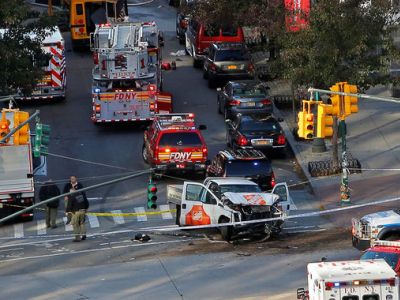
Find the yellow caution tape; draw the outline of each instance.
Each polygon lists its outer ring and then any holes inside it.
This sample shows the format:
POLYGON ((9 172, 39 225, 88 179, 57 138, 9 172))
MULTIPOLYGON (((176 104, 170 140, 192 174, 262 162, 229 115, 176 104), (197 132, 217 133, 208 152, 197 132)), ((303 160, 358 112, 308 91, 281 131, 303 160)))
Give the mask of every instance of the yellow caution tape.
POLYGON ((159 215, 165 213, 169 213, 176 212, 176 209, 172 209, 170 210, 156 211, 152 212, 128 213, 112 213, 104 212, 106 213, 94 212, 88 212, 85 214, 90 215, 104 217, 122 216, 123 217, 141 216, 150 215, 159 215))

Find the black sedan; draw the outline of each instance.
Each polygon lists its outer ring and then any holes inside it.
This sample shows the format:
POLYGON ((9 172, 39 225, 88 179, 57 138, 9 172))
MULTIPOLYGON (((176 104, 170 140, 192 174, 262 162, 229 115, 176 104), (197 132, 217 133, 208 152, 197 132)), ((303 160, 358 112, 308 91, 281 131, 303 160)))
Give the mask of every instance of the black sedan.
POLYGON ((250 148, 267 151, 278 151, 285 155, 287 142, 282 129, 278 121, 271 115, 259 114, 243 115, 239 114, 232 120, 226 120, 227 128, 226 137, 227 145, 233 149, 245 149, 250 148))
POLYGON ((218 111, 220 114, 224 114, 225 119, 229 119, 238 113, 246 114, 259 112, 267 114, 271 114, 273 111, 273 107, 272 102, 269 98, 268 87, 263 86, 257 80, 242 80, 238 81, 229 81, 222 89, 218 87, 217 101, 218 111))

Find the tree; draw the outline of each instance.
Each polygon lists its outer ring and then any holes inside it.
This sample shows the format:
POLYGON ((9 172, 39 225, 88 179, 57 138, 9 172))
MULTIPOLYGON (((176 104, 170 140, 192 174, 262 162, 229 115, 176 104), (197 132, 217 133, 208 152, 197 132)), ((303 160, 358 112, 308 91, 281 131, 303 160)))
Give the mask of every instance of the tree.
POLYGON ((4 95, 15 94, 19 89, 28 95, 37 82, 42 77, 43 73, 42 66, 48 64, 48 57, 41 49, 41 42, 49 31, 55 24, 54 19, 48 17, 42 16, 38 19, 38 14, 34 12, 26 5, 24 0, 10 0, 8 1, 0 1, 0 95, 4 95))
POLYGON ((395 81, 389 75, 389 64, 400 57, 399 51, 395 46, 393 40, 393 34, 398 28, 398 8, 393 8, 390 0, 374 0, 372 6, 370 0, 324 0, 312 1, 311 13, 301 16, 307 19, 309 25, 304 29, 294 32, 287 32, 285 24, 285 18, 292 13, 284 10, 284 0, 211 0, 199 2, 194 13, 201 20, 207 24, 216 23, 226 23, 262 29, 268 40, 264 50, 276 50, 276 59, 270 62, 270 69, 274 78, 290 79, 295 86, 303 85, 326 88, 339 81, 347 81, 362 88, 395 81))

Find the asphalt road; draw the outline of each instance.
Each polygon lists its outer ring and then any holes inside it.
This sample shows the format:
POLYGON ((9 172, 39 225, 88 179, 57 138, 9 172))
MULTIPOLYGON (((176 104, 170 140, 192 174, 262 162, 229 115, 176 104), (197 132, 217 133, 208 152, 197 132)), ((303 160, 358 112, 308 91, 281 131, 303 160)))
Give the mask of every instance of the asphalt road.
MULTIPOLYGON (((88 218, 89 239, 79 244, 71 243, 71 228, 63 224, 61 207, 59 213, 59 228, 50 230, 44 228, 43 213, 38 211, 34 221, 21 224, 10 224, 0 227, 0 280, 32 281, 32 285, 28 285, 18 294, 14 285, 9 286, 4 295, 18 295, 15 299, 27 299, 25 292, 30 286, 35 293, 31 295, 40 299, 56 298, 61 299, 102 299, 115 295, 112 289, 104 288, 102 297, 95 291, 104 281, 92 275, 98 272, 105 273, 112 269, 114 280, 127 276, 136 280, 154 281, 152 285, 137 281, 133 284, 143 284, 139 299, 159 299, 163 292, 162 288, 153 293, 151 287, 163 282, 164 278, 157 278, 159 269, 145 269, 145 260, 137 265, 134 272, 129 274, 129 267, 120 274, 117 270, 124 263, 152 258, 152 253, 172 252, 177 257, 170 261, 175 273, 179 271, 178 265, 183 263, 186 273, 192 267, 185 257, 190 254, 190 244, 195 244, 194 253, 205 252, 194 267, 199 273, 199 278, 193 278, 184 283, 184 298, 178 294, 163 299, 204 299, 198 294, 202 290, 196 288, 196 280, 203 280, 208 272, 207 264, 201 264, 202 260, 220 260, 213 252, 222 252, 223 260, 230 261, 233 251, 242 251, 241 245, 232 246, 221 241, 216 232, 204 232, 209 236, 217 236, 213 243, 200 232, 191 232, 187 237, 178 232, 164 235, 151 233, 152 243, 144 244, 132 242, 133 235, 148 227, 174 224, 174 214, 161 214, 152 216, 115 218, 111 217, 88 218), (48 276, 58 278, 54 281, 46 279, 46 283, 62 287, 61 294, 47 287, 41 291, 35 278, 42 276, 46 270, 57 270, 48 276), (74 278, 85 270, 87 266, 91 266, 84 272, 87 276, 81 284, 93 287, 94 294, 85 297, 86 292, 75 286, 74 278), (212 243, 229 245, 225 248, 211 247, 212 243), (137 279, 142 269, 149 272, 143 273, 144 279, 137 279), (63 270, 68 270, 66 278, 62 276, 63 270), (189 250, 182 250, 181 245, 187 245, 189 250), (199 238, 203 243, 196 244, 199 238)), ((148 169, 141 157, 144 124, 115 124, 95 125, 90 120, 92 105, 90 96, 92 59, 89 52, 71 52, 69 35, 65 34, 67 46, 67 71, 68 77, 67 100, 57 103, 25 104, 20 108, 32 111, 39 108, 41 121, 52 126, 50 153, 48 160, 48 175, 62 186, 70 175, 74 174, 87 186, 105 181, 127 173, 148 169)), ((164 33, 165 45, 163 52, 165 60, 177 59, 177 70, 164 72, 164 89, 174 95, 174 111, 179 112, 194 112, 198 123, 205 124, 209 127, 204 133, 211 158, 225 146, 225 127, 223 117, 216 112, 216 91, 208 88, 202 77, 201 70, 192 68, 192 59, 186 55, 177 57, 170 54, 183 49, 175 37, 175 9, 168 6, 166 1, 158 0, 144 6, 129 8, 131 20, 155 20, 164 33)), ((88 192, 90 200, 90 211, 101 212, 139 212, 145 210, 147 176, 137 178, 88 192)), ((299 184, 305 181, 290 151, 286 158, 273 157, 273 166, 278 181, 286 181, 291 186, 292 197, 299 211, 309 210, 313 196, 307 185, 299 184)), ((287 232, 320 231, 324 234, 325 218, 287 221, 287 232)), ((158 182, 159 209, 165 209, 165 184, 182 182, 182 180, 169 178, 158 182)), ((286 257, 260 251, 260 257, 266 264, 283 259, 278 263, 284 266, 286 257)), ((216 286, 205 295, 219 294, 215 299, 235 298, 236 289, 227 294, 216 286)), ((238 297, 265 295, 269 290, 261 287, 255 289, 243 290, 238 297)), ((243 269, 252 268, 246 261, 239 261, 233 270, 227 269, 218 275, 238 273, 243 269)), ((297 256, 288 259, 303 269, 296 275, 302 280, 306 261, 297 256)), ((130 283, 123 279, 121 288, 126 294, 118 294, 115 298, 121 299, 137 290, 128 288, 130 283)), ((254 276, 259 277, 263 269, 259 268, 259 273, 247 272, 234 280, 252 280, 254 276)), ((259 244, 253 243, 250 252, 269 248, 269 243, 259 244)), ((287 292, 288 287, 274 282, 274 293, 287 292)), ((263 284, 267 283, 274 274, 268 274, 263 284)), ((38 187, 45 178, 37 177, 38 187)), ((282 269, 282 274, 292 272, 288 269, 282 269)), ((290 241, 290 234, 283 239, 290 241)), ((350 248, 346 250, 354 255, 350 248)))

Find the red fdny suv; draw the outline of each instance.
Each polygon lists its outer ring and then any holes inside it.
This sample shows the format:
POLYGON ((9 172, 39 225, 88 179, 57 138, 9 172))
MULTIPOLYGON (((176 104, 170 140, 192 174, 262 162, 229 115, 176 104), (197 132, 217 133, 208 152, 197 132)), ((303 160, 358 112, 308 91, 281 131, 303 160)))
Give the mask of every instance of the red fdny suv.
POLYGON ((156 115, 152 123, 144 133, 144 141, 142 151, 142 155, 145 162, 151 165, 152 168, 155 168, 155 174, 159 176, 168 172, 175 171, 180 171, 194 173, 198 173, 205 175, 208 150, 205 142, 200 130, 206 129, 205 125, 196 126, 193 113, 181 113, 177 114, 173 113, 171 114, 160 114, 156 115))

